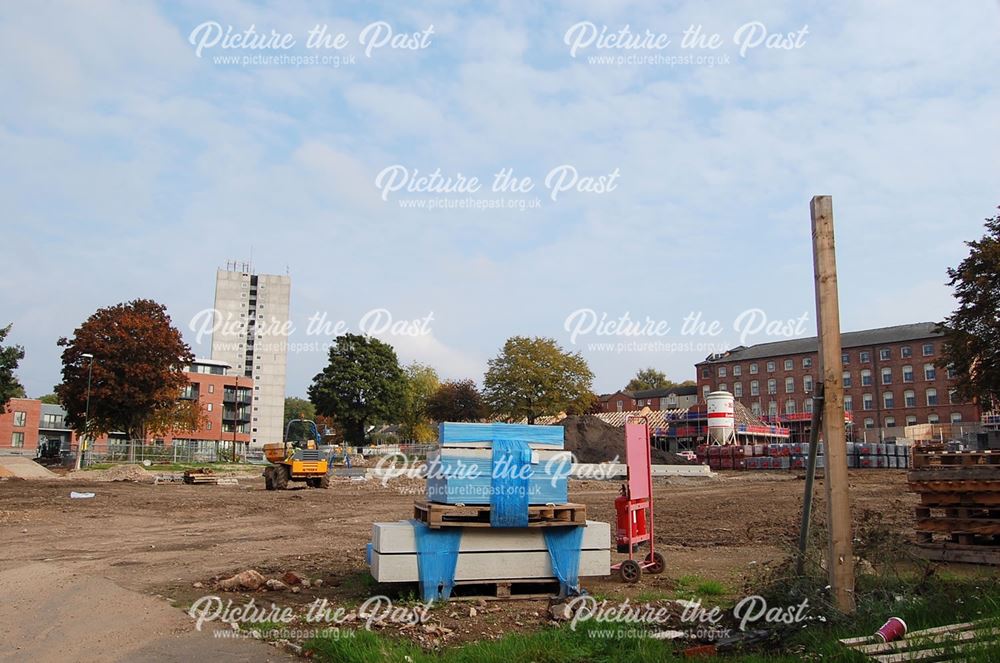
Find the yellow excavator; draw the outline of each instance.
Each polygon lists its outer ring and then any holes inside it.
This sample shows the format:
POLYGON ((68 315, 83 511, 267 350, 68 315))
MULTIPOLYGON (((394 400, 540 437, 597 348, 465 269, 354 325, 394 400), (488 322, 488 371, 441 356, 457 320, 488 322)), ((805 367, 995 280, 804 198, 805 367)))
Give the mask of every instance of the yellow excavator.
MULTIPOLYGON (((270 443, 263 446, 264 456, 270 464, 263 472, 266 490, 284 490, 290 482, 305 482, 308 487, 328 489, 330 475, 334 462, 335 447, 322 445, 322 438, 314 421, 301 419, 292 419, 286 426, 284 441, 280 443, 270 443), (296 423, 301 424, 300 429, 308 425, 312 439, 290 440, 292 427, 296 423)), ((344 461, 350 468, 350 463, 345 450, 344 461)))

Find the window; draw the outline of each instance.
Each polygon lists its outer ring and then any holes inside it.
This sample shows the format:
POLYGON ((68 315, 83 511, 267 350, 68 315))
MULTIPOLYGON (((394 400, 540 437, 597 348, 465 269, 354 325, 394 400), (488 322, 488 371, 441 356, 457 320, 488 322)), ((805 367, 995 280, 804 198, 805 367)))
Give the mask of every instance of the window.
POLYGON ((911 390, 906 390, 904 393, 904 406, 908 408, 916 407, 916 402, 915 391, 911 390))
POLYGON ((906 365, 902 367, 902 381, 905 383, 912 383, 914 380, 913 367, 910 365, 906 365))
POLYGON ((56 414, 42 414, 42 427, 47 428, 59 428, 63 427, 63 416, 56 414))
POLYGON ((949 400, 949 404, 957 404, 961 403, 958 397, 956 389, 950 389, 948 392, 949 400))
POLYGON ((810 357, 804 357, 802 360, 802 367, 805 368, 811 368, 812 366, 812 358, 810 357))
POLYGON ((926 381, 931 381, 935 380, 936 376, 936 370, 934 364, 924 364, 924 376, 926 381))
POLYGON ((861 371, 861 386, 870 386, 873 384, 872 379, 872 373, 870 369, 865 369, 861 371))
POLYGON ((707 397, 711 390, 710 385, 704 385, 702 389, 703 395, 703 397, 707 397))
POLYGON ((803 411, 807 413, 813 413, 813 398, 808 398, 804 400, 803 407, 803 411))
POLYGON ((863 402, 862 404, 863 410, 870 410, 874 409, 873 400, 873 395, 869 393, 863 395, 863 402))
POLYGON ((922 345, 922 352, 923 356, 933 356, 934 352, 934 348, 933 343, 927 343, 922 345))
POLYGON ((874 420, 871 418, 865 418, 864 421, 864 426, 866 429, 870 429, 874 428, 874 420))
POLYGON ((916 425, 917 421, 917 417, 914 415, 907 415, 905 421, 907 426, 914 425, 916 425))
POLYGON ((953 412, 950 416, 950 422, 953 424, 959 423, 962 421, 962 417, 961 413, 957 412, 953 412))
POLYGON ((775 368, 775 362, 773 361, 768 361, 766 365, 766 371, 770 373, 774 372, 775 368))
POLYGON ((759 396, 759 383, 756 379, 750 382, 750 396, 759 396))
POLYGON ((849 395, 844 395, 844 410, 848 412, 853 411, 853 398, 849 395))
POLYGON ((24 446, 24 432, 12 432, 11 445, 13 447, 20 448, 24 446))
POLYGON ((777 416, 778 406, 777 401, 771 400, 768 405, 768 415, 772 417, 777 416))
POLYGON ((951 380, 957 379, 958 375, 957 371, 952 364, 947 367, 947 378, 951 380))
POLYGON ((850 358, 849 353, 843 353, 842 356, 842 364, 846 365, 849 364, 849 360, 850 358))
POLYGON ((785 403, 785 414, 796 414, 796 401, 793 399, 788 399, 785 403))
POLYGON ((813 390, 813 378, 810 374, 803 377, 803 389, 804 393, 811 393, 813 390))
POLYGON ((793 370, 794 366, 794 363, 792 359, 786 359, 783 364, 784 368, 784 370, 788 371, 793 370))
POLYGON ((734 366, 733 367, 733 373, 732 373, 734 377, 737 377, 742 375, 742 368, 740 365, 736 365, 734 366))
POLYGON ((881 361, 887 361, 891 359, 891 350, 888 348, 883 348, 879 350, 879 356, 881 361))
POLYGON ((927 389, 925 393, 926 397, 926 406, 934 406, 938 405, 938 397, 936 389, 930 388, 932 389, 927 389))
POLYGON ((928 415, 928 423, 932 424, 936 424, 939 423, 939 416, 936 414, 932 414, 928 415))
POLYGON ((750 374, 757 374, 758 372, 758 364, 756 363, 751 363, 749 367, 749 370, 750 374))
POLYGON ((774 379, 769 379, 767 382, 767 392, 769 395, 773 395, 777 393, 776 380, 774 379))
POLYGON ((206 422, 206 430, 212 430, 212 423, 213 422, 210 421, 206 422))
POLYGON ((733 386, 733 392, 735 397, 739 398, 743 396, 743 388, 741 382, 736 382, 733 386))
POLYGON ((724 366, 720 366, 718 369, 718 377, 721 378, 727 377, 727 368, 724 366))
POLYGON ((892 391, 888 391, 883 393, 883 407, 886 409, 890 409, 894 408, 894 395, 892 391))
POLYGON ((616 406, 617 412, 622 412, 623 410, 623 401, 621 400, 616 401, 616 406))
POLYGON ((901 358, 908 358, 912 357, 912 349, 910 345, 900 347, 900 352, 901 358))
POLYGON ((206 406, 206 408, 208 412, 212 412, 213 410, 213 405, 212 403, 208 403, 206 406))
POLYGON ((884 423, 885 427, 890 428, 892 428, 896 426, 895 418, 890 416, 885 418, 884 423))
POLYGON ((759 417, 762 413, 762 409, 759 401, 755 401, 751 403, 751 411, 755 416, 759 417))
POLYGON ((844 372, 842 378, 843 385, 846 389, 852 387, 852 377, 850 372, 844 372))
POLYGON ((14 426, 19 427, 24 427, 26 423, 26 412, 22 411, 14 411, 13 415, 14 422, 14 426))
POLYGON ((794 393, 794 387, 795 381, 793 377, 789 377, 785 379, 785 393, 794 393))
POLYGON ((725 383, 720 383, 718 387, 718 390, 721 391, 727 391, 727 384, 725 383))
POLYGON ((703 367, 701 371, 701 375, 703 379, 711 378, 710 377, 710 368, 708 367, 703 367))
POLYGON ((209 384, 208 387, 208 392, 209 394, 213 394, 215 390, 214 389, 215 384, 209 384))
POLYGON ((882 385, 888 385, 892 384, 892 368, 881 368, 881 381, 882 385))
POLYGON ((871 359, 870 351, 863 351, 859 353, 859 361, 862 363, 870 363, 871 359))

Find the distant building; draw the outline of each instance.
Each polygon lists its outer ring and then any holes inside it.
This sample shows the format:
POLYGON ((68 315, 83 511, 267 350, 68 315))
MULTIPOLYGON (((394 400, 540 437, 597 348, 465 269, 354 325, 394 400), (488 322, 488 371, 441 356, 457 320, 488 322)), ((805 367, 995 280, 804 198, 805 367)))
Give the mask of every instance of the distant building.
POLYGON ((599 396, 598 407, 601 412, 627 412, 648 407, 652 410, 667 410, 687 408, 693 406, 697 401, 697 386, 691 385, 631 392, 627 391, 620 391, 599 396))
POLYGON ((290 276, 254 274, 248 264, 230 264, 227 269, 217 271, 215 302, 216 315, 221 316, 221 326, 212 339, 212 359, 224 362, 233 367, 232 372, 253 379, 250 429, 251 447, 258 447, 267 442, 282 441, 283 431, 290 293, 290 276))
MULTIPOLYGON (((978 404, 959 401, 952 391, 954 377, 949 370, 938 369, 934 363, 941 358, 943 340, 932 321, 898 326, 843 333, 841 367, 846 411, 852 414, 855 428, 895 428, 922 423, 977 423, 981 420, 978 404)), ((734 348, 727 352, 711 356, 696 365, 700 400, 711 391, 729 391, 755 415, 773 420, 806 416, 812 412, 815 383, 819 379, 816 336, 734 348)))
POLYGON ((5 410, 0 412, 0 453, 14 453, 34 456, 38 447, 42 405, 40 401, 35 399, 13 398, 8 402, 5 410))

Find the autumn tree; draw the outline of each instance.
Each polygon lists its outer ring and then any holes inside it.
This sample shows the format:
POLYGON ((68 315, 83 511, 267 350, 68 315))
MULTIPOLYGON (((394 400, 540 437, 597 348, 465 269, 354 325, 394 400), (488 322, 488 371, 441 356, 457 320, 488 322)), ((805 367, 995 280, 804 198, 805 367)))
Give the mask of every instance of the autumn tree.
POLYGON ((473 380, 462 380, 460 381, 448 381, 440 385, 428 400, 426 410, 428 416, 434 421, 471 422, 480 421, 488 417, 488 410, 481 394, 473 380))
POLYGON ((198 413, 179 401, 182 389, 189 383, 183 368, 195 358, 178 330, 173 326, 164 306, 152 300, 138 299, 130 302, 99 309, 76 329, 72 338, 61 338, 57 344, 64 348, 62 355, 62 383, 54 389, 67 414, 66 423, 78 431, 83 431, 86 416, 87 431, 94 436, 122 430, 129 439, 144 439, 148 433, 188 428, 197 425, 198 413), (89 416, 87 410, 88 371, 92 364, 89 416))
POLYGON ((405 392, 405 378, 394 350, 391 346, 377 339, 355 334, 346 334, 336 338, 329 352, 328 364, 314 379, 308 391, 310 400, 316 407, 317 414, 333 417, 343 428, 346 441, 353 444, 364 444, 367 426, 388 421, 398 421, 403 408, 405 392))
POLYGON ((494 415, 512 419, 524 417, 531 423, 539 416, 589 408, 593 375, 581 354, 563 351, 554 339, 546 338, 531 338, 516 336, 507 340, 499 355, 489 361, 484 381, 484 396, 494 415))
POLYGON ((4 411, 8 402, 12 398, 22 397, 24 392, 23 388, 15 374, 20 361, 25 355, 23 348, 17 345, 4 346, 3 343, 11 329, 12 324, 0 329, 0 414, 4 411))
POLYGON ((970 253, 957 267, 948 269, 949 285, 954 288, 958 306, 937 328, 945 335, 943 358, 938 362, 941 369, 951 368, 956 375, 955 389, 962 400, 980 399, 982 403, 993 404, 1000 403, 1000 313, 1000 215, 986 221, 987 232, 980 240, 967 242, 970 253))
POLYGON ((415 362, 407 366, 404 370, 405 380, 404 401, 400 421, 402 439, 411 440, 421 443, 433 442, 436 438, 435 430, 428 418, 427 409, 428 401, 438 388, 440 384, 437 373, 432 367, 415 362))

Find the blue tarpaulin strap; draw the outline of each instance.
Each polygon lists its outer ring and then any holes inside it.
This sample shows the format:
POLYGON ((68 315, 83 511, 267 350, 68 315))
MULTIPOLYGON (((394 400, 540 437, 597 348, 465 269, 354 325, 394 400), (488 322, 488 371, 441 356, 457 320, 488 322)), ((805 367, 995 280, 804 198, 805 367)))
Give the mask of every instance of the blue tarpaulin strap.
POLYGON ((490 519, 491 526, 499 528, 524 527, 528 526, 529 482, 532 471, 531 462, 532 452, 527 442, 519 440, 505 440, 497 439, 492 442, 492 462, 493 466, 490 501, 491 506, 490 519))
POLYGON ((550 561, 554 574, 560 583, 561 595, 565 597, 581 593, 578 579, 583 530, 583 526, 568 526, 566 527, 549 527, 543 528, 544 537, 550 557, 550 561))
POLYGON ((448 600, 454 585, 454 580, 463 527, 447 527, 439 529, 432 529, 422 522, 411 520, 413 524, 417 549, 418 571, 422 599, 425 603, 441 599, 448 600))

